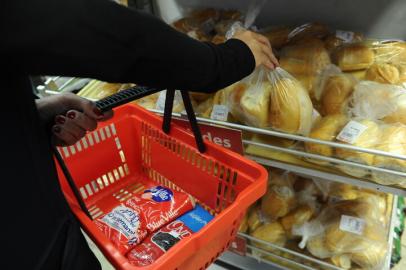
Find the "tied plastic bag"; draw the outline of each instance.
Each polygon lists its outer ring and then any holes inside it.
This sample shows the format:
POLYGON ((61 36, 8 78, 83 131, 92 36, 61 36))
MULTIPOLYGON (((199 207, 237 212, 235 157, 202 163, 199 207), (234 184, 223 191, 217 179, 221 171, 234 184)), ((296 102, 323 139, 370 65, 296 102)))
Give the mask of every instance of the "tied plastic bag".
POLYGON ((406 42, 402 41, 394 40, 383 40, 379 41, 372 41, 372 47, 375 54, 375 62, 380 63, 389 63, 399 65, 406 65, 406 42))
POLYGON ((349 101, 349 114, 353 117, 359 117, 378 120, 382 120, 387 123, 399 123, 406 124, 406 89, 397 85, 384 84, 368 81, 363 81, 355 86, 355 89, 349 101))
POLYGON ((102 217, 94 221, 100 230, 109 238, 122 254, 126 254, 128 250, 138 244, 146 237, 148 233, 154 232, 165 224, 172 221, 184 213, 194 208, 195 204, 194 199, 189 195, 166 187, 149 184, 142 192, 135 194, 122 204, 118 206, 102 217))
POLYGON ((271 128, 285 132, 304 135, 308 135, 311 129, 313 108, 312 103, 307 92, 298 81, 281 68, 277 68, 271 72, 262 67, 260 67, 253 73, 241 81, 228 87, 226 91, 228 94, 228 105, 230 113, 238 120, 243 123, 251 126, 263 128, 271 128))
POLYGON ((293 185, 296 180, 296 176, 294 174, 287 172, 281 174, 272 172, 270 174, 270 180, 267 192, 262 198, 261 203, 261 209, 263 214, 271 220, 275 220, 288 214, 291 210, 295 208, 297 204, 297 200, 295 196, 295 192, 293 188, 293 185))
POLYGON ((271 85, 270 100, 270 126, 274 129, 290 133, 305 135, 309 134, 312 124, 313 105, 307 92, 298 81, 287 72, 278 67, 273 71, 268 74, 268 79, 271 85))
MULTIPOLYGON (((392 154, 401 155, 406 156, 406 126, 401 124, 392 124, 390 125, 385 125, 381 128, 382 130, 382 135, 376 147, 377 150, 388 152, 392 154)), ((373 166, 380 168, 388 169, 397 171, 402 172, 406 172, 406 161, 399 159, 375 155, 373 166)), ((397 175, 379 172, 377 171, 372 171, 372 179, 376 182, 385 185, 398 185, 406 188, 406 177, 404 177, 397 175)))
POLYGON ((301 226, 294 228, 294 233, 302 236, 303 240, 300 244, 301 248, 307 247, 307 250, 316 257, 324 259, 342 255, 348 255, 353 263, 362 268, 369 269, 381 269, 386 257, 388 251, 388 247, 386 237, 386 232, 379 222, 370 217, 369 212, 374 211, 374 205, 355 200, 356 201, 344 201, 333 204, 324 209, 316 219, 301 226))

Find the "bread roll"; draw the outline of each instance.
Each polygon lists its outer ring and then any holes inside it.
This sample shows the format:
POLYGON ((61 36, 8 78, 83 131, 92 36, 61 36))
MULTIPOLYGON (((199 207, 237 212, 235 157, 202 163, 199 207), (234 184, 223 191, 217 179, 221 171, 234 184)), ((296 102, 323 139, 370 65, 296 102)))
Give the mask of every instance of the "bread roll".
POLYGON ((380 241, 375 241, 365 247, 365 249, 355 252, 351 255, 352 261, 362 268, 365 269, 382 269, 388 250, 388 245, 384 239, 380 241))
POLYGON ((282 217, 281 222, 282 225, 285 230, 285 231, 289 237, 292 237, 292 228, 294 225, 299 226, 310 220, 314 213, 314 211, 307 205, 303 205, 294 210, 286 216, 282 217))
POLYGON ((268 38, 272 46, 272 48, 279 49, 284 46, 288 43, 288 36, 291 30, 291 28, 282 26, 280 27, 276 27, 267 31, 262 32, 261 34, 268 38))
MULTIPOLYGON (((327 141, 334 141, 337 135, 347 123, 348 121, 347 117, 343 115, 338 114, 336 115, 331 115, 324 117, 313 127, 311 132, 309 136, 310 138, 322 140, 327 141)), ((310 153, 316 154, 329 157, 332 157, 334 153, 334 149, 328 145, 324 145, 315 143, 305 142, 305 150, 310 153)), ((315 159, 311 159, 312 162, 319 164, 327 164, 328 162, 315 159)))
POLYGON ((373 46, 375 53, 375 58, 376 62, 381 63, 386 63, 399 64, 403 65, 406 64, 406 43, 404 42, 395 41, 391 42, 383 42, 374 44, 373 46))
POLYGON ((325 238, 324 234, 320 234, 313 237, 309 238, 306 245, 308 251, 314 256, 321 259, 325 259, 330 257, 332 256, 331 252, 328 251, 325 245, 325 238))
POLYGON ((334 63, 340 67, 344 71, 348 71, 366 69, 370 67, 374 61, 374 52, 368 46, 361 44, 350 44, 352 45, 344 46, 339 48, 334 52, 333 57, 334 63))
POLYGON ((358 80, 365 80, 365 78, 367 70, 358 70, 354 71, 347 71, 343 73, 345 74, 352 75, 354 77, 358 80))
MULTIPOLYGON (((365 131, 358 136, 352 145, 364 148, 374 148, 380 139, 380 133, 381 131, 378 124, 376 122, 368 120, 359 120, 357 122, 366 127, 365 131)), ((374 160, 374 155, 366 153, 349 150, 341 148, 336 148, 336 155, 338 158, 350 161, 367 165, 372 165, 374 160)), ((339 169, 346 173, 355 177, 364 177, 370 172, 366 169, 344 165, 338 165, 339 169)))
POLYGON ((406 125, 406 91, 402 91, 397 94, 399 95, 394 95, 393 97, 391 106, 393 106, 394 110, 393 112, 383 118, 383 122, 390 124, 395 124, 400 123, 404 125, 406 125))
POLYGON ((292 187, 288 185, 273 185, 268 188, 267 193, 262 197, 261 206, 262 213, 266 216, 273 220, 286 215, 296 206, 296 200, 294 191, 292 187))
POLYGON ((310 97, 313 98, 314 98, 315 94, 314 91, 315 85, 316 87, 318 77, 314 75, 297 75, 295 76, 294 76, 302 85, 308 92, 310 97))
POLYGON ((330 34, 330 30, 328 26, 324 24, 313 22, 314 23, 310 23, 304 24, 294 29, 289 35, 289 39, 290 43, 295 43, 301 40, 301 39, 305 39, 310 37, 322 39, 326 37, 326 36, 330 34))
MULTIPOLYGON (((376 149, 394 154, 402 155, 406 155, 406 126, 397 124, 399 125, 389 125, 383 128, 382 135, 377 145, 376 149)), ((379 168, 382 168, 394 170, 402 172, 406 172, 406 161, 398 159, 376 155, 373 161, 373 165, 379 168)), ((386 185, 393 185, 395 184, 402 185, 406 184, 406 177, 399 176, 375 171, 372 171, 372 177, 375 182, 386 185)))
POLYGON ((198 92, 188 92, 190 93, 190 97, 197 102, 202 102, 213 96, 213 94, 202 93, 198 92))
POLYGON ((348 254, 343 254, 341 255, 335 255, 331 257, 331 262, 332 260, 333 264, 343 269, 350 269, 351 267, 351 256, 348 254))
POLYGON ((328 65, 331 63, 329 55, 327 51, 324 47, 322 42, 319 44, 313 42, 313 44, 305 45, 298 45, 286 47, 281 51, 280 63, 281 67, 287 71, 295 76, 300 75, 315 76, 328 65))
POLYGON ((400 81, 400 76, 398 68, 390 64, 374 64, 367 70, 365 79, 368 80, 375 81, 381 83, 396 84, 400 81))
POLYGON ((239 229, 238 231, 242 233, 247 233, 248 229, 248 213, 245 215, 244 216, 240 224, 239 229))
POLYGON ((117 83, 106 83, 104 82, 100 85, 87 96, 89 98, 91 98, 99 100, 117 93, 121 86, 121 84, 117 83))
POLYGON ((269 127, 269 106, 271 90, 271 85, 267 82, 263 82, 262 85, 258 86, 251 85, 243 94, 241 97, 240 104, 244 117, 245 123, 253 126, 260 127, 269 127))
POLYGON ((286 148, 293 147, 297 142, 293 140, 286 139, 278 137, 270 136, 268 135, 254 134, 252 138, 251 139, 252 141, 270 145, 273 145, 286 148))
MULTIPOLYGON (((282 226, 279 222, 276 221, 268 224, 265 224, 256 229, 251 235, 256 238, 265 241, 282 247, 285 246, 287 239, 286 234, 282 226)), ((271 252, 275 250, 275 249, 267 245, 254 241, 253 240, 253 245, 257 247, 271 252)))
POLYGON ((357 81, 354 77, 344 74, 337 75, 333 75, 327 78, 321 98, 321 104, 322 108, 321 111, 322 115, 338 114, 343 113, 346 106, 346 101, 353 91, 357 81))
POLYGON ((310 131, 312 123, 312 114, 313 110, 312 103, 308 94, 301 84, 292 77, 288 75, 283 77, 271 73, 270 79, 272 86, 270 96, 270 100, 269 121, 272 127, 275 129, 290 133, 307 135, 310 131))
POLYGON ((341 32, 343 31, 337 31, 337 32, 326 37, 324 41, 325 46, 329 51, 333 51, 337 48, 345 44, 346 43, 350 43, 359 42, 363 40, 363 35, 360 33, 353 32, 347 31, 341 32), (342 35, 344 34, 345 36, 342 35))
POLYGON ((198 105, 193 106, 194 108, 195 113, 197 113, 200 117, 209 118, 210 118, 212 110, 213 110, 213 98, 211 97, 206 100, 197 104, 198 105))
POLYGON ((252 232, 256 230, 257 228, 263 224, 263 221, 261 216, 260 209, 259 207, 256 207, 249 212, 249 214, 247 222, 249 231, 252 232))
POLYGON ((399 65, 397 66, 399 73, 399 84, 404 84, 406 81, 406 65, 399 65))
POLYGON ((159 93, 155 93, 155 94, 150 95, 146 97, 136 100, 134 103, 143 107, 143 108, 150 109, 155 109, 156 107, 156 103, 159 97, 159 93))
POLYGON ((337 183, 331 183, 329 194, 328 194, 330 203, 331 202, 337 202, 350 200, 354 200, 358 198, 359 194, 358 190, 353 186, 345 184, 337 183))

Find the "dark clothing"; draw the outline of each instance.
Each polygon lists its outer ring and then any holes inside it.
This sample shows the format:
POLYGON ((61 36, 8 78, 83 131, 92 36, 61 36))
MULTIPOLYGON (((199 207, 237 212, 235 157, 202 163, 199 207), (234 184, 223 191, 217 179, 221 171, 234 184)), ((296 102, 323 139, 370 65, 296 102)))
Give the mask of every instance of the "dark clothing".
POLYGON ((86 245, 77 222, 72 215, 60 189, 52 158, 48 131, 41 125, 33 98, 29 75, 56 75, 90 77, 113 82, 131 82, 145 85, 207 92, 217 90, 243 78, 254 69, 255 61, 248 47, 239 40, 231 40, 222 45, 201 43, 181 34, 154 17, 127 9, 107 0, 20 0, 6 1, 0 0, 0 60, 6 71, 0 75, 2 94, 0 131, 1 151, 1 199, 3 212, 2 227, 3 256, 1 269, 99 269, 99 264, 86 245))

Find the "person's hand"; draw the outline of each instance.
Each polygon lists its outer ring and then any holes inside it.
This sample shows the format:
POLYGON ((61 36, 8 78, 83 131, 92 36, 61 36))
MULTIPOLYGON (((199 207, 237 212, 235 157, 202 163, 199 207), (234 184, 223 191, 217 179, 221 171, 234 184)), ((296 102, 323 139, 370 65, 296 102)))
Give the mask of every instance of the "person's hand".
POLYGON ((242 31, 238 31, 232 38, 238 39, 242 41, 249 47, 255 58, 256 67, 262 65, 272 70, 280 65, 272 50, 271 45, 269 41, 265 36, 255 33, 251 31, 244 30, 242 31))
POLYGON ((74 144, 86 135, 86 132, 95 130, 97 126, 97 122, 106 120, 114 115, 112 111, 103 114, 95 105, 94 103, 71 93, 67 93, 48 97, 41 99, 35 101, 38 109, 41 120, 51 126, 54 141, 56 145, 63 146, 73 145, 74 144))

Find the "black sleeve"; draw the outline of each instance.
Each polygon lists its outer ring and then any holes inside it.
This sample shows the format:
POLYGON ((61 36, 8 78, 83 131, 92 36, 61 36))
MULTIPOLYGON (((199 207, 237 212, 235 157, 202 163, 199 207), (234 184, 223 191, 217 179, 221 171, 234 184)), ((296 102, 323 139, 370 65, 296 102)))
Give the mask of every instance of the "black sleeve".
POLYGON ((250 50, 243 42, 233 39, 221 45, 216 45, 197 41, 175 30, 160 20, 150 15, 128 9, 108 0, 11 0, 6 3, 3 16, 3 27, 4 35, 3 52, 14 65, 31 75, 42 74, 87 77, 113 82, 130 82, 150 86, 207 92, 217 90, 241 79, 251 73, 255 66, 255 60, 250 50))

